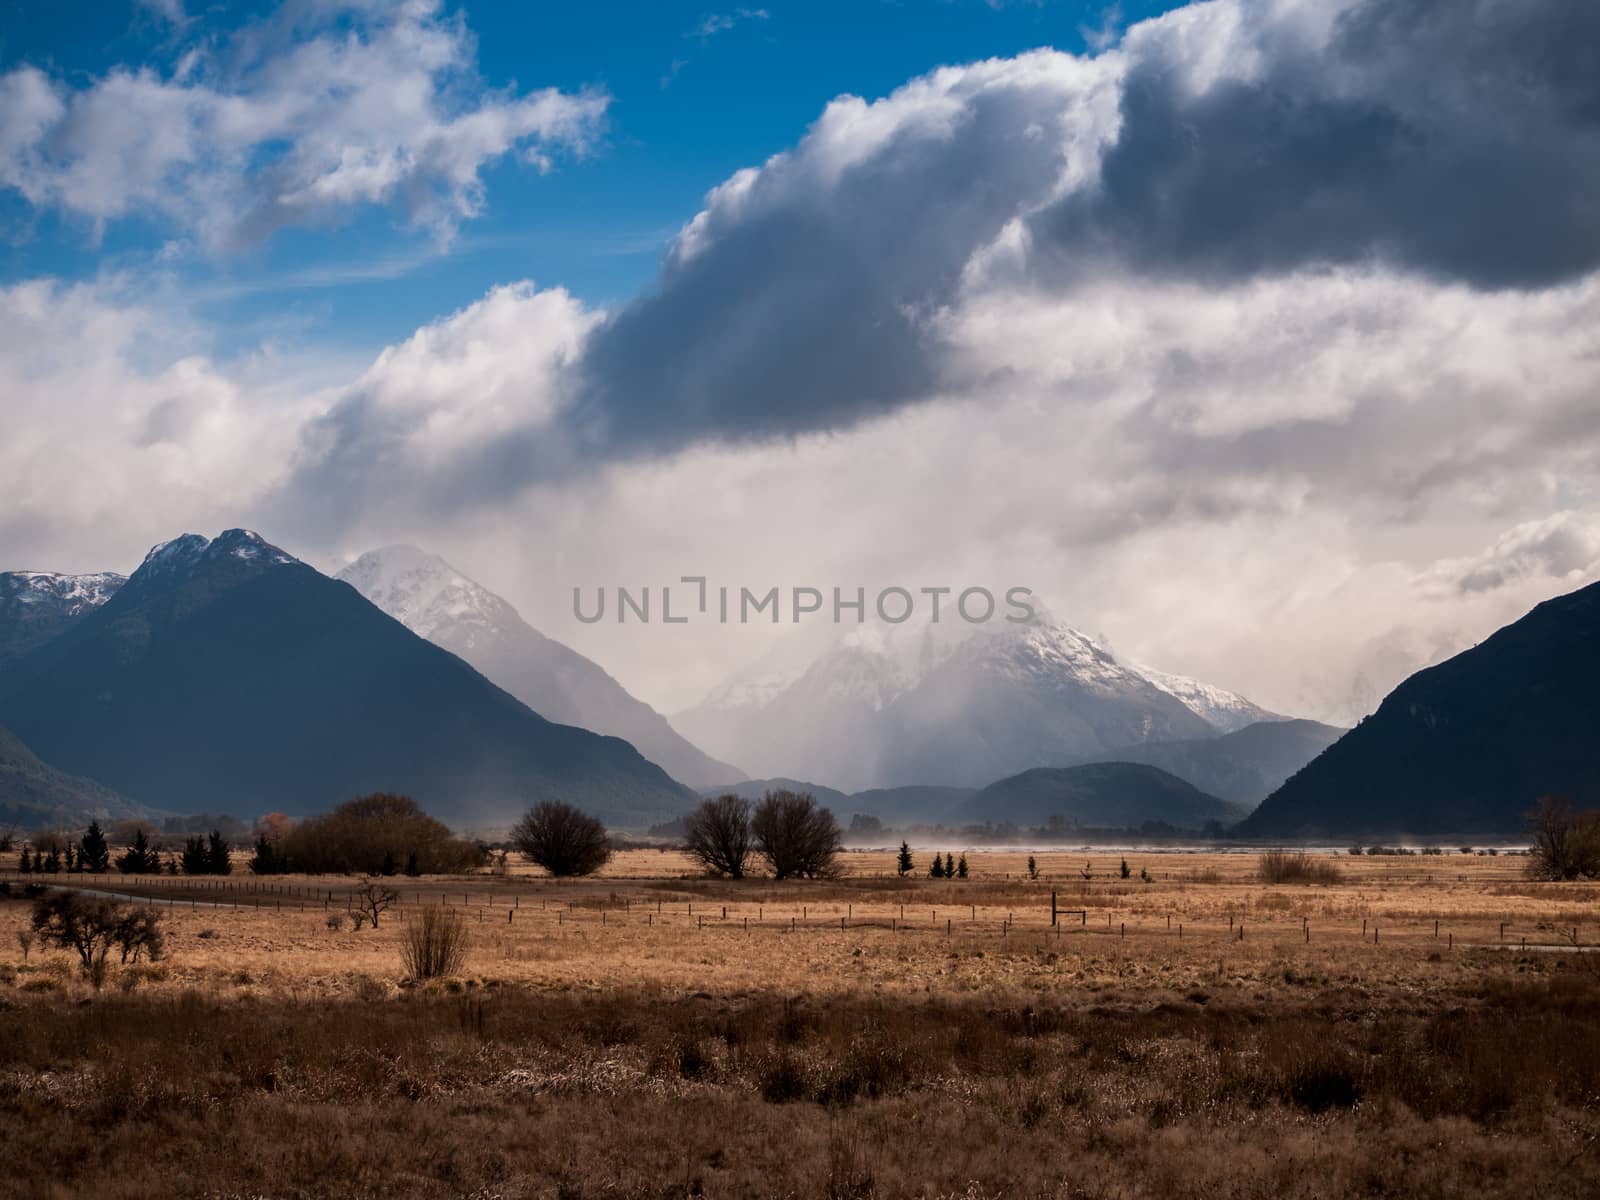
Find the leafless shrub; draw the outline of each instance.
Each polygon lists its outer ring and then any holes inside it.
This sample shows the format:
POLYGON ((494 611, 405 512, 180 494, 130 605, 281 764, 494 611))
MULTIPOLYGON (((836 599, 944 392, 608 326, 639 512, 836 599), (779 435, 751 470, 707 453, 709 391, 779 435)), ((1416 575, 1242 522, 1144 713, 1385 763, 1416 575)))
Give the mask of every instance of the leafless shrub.
POLYGON ((35 939, 34 933, 27 929, 17 930, 16 939, 24 962, 28 961, 31 949, 35 939))
POLYGON ((417 981, 460 974, 467 946, 467 929, 462 915, 454 910, 440 906, 425 907, 406 921, 401 937, 402 960, 409 977, 417 981))
POLYGON ((737 795, 726 794, 705 801, 685 819, 685 850, 710 873, 742 879, 752 848, 751 803, 737 795))
POLYGON ((1320 884, 1335 884, 1343 880, 1343 874, 1334 862, 1313 858, 1304 852, 1288 852, 1280 850, 1272 850, 1261 854, 1258 863, 1258 877, 1261 882, 1272 884, 1295 883, 1320 884))

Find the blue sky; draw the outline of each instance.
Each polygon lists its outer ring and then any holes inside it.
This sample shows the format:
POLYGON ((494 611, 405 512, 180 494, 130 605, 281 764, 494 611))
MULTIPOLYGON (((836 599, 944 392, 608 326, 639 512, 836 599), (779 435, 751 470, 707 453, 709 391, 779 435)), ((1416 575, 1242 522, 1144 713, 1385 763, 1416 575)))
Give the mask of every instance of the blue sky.
MULTIPOLYGON (((520 279, 567 287, 591 305, 615 305, 648 284, 670 237, 696 212, 709 187, 793 144, 833 97, 846 93, 876 99, 929 69, 1046 46, 1081 52, 1088 37, 1174 6, 1136 1, 1112 7, 1082 0, 988 3, 977 0, 861 0, 721 7, 678 3, 499 4, 483 1, 446 10, 462 14, 476 41, 476 68, 486 88, 601 90, 611 98, 603 134, 583 156, 560 156, 547 174, 505 159, 485 168, 486 206, 444 247, 379 206, 344 213, 328 228, 287 227, 256 245, 219 254, 185 254, 158 264, 202 304, 219 329, 219 353, 246 348, 262 338, 333 344, 345 352, 376 348, 479 298, 490 285, 520 279)), ((38 4, 9 0, 0 41, 0 73, 25 62, 79 88, 117 67, 170 74, 184 53, 258 21, 274 6, 225 3, 206 5, 174 24, 147 3, 38 4)), ((0 282, 44 275, 67 279, 146 269, 172 234, 160 221, 135 216, 113 221, 97 238, 83 219, 30 211, 14 192, 0 192, 0 219, 8 236, 0 282)))

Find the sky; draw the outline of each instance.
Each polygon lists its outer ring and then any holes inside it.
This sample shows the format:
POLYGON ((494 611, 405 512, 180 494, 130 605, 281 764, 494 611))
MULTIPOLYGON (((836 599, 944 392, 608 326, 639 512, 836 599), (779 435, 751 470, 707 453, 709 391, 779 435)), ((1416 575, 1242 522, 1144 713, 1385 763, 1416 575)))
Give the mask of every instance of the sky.
POLYGON ((1275 710, 1351 722, 1409 672, 1471 644, 1541 600, 1600 578, 1600 9, 1563 0, 1223 0, 1185 5, 919 0, 738 7, 384 2, 38 4, 0 2, 0 569, 128 570, 165 538, 244 525, 325 570, 383 543, 410 541, 441 554, 666 712, 687 706, 793 628, 577 622, 573 588, 665 586, 691 574, 738 587, 1022 586, 1125 657, 1232 688, 1275 710))

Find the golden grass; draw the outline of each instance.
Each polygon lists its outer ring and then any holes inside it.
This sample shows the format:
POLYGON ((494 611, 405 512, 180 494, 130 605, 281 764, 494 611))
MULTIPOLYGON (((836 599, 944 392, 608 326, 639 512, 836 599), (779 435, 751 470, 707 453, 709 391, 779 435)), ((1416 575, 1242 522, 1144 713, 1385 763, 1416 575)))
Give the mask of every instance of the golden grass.
POLYGON ((522 868, 503 876, 393 881, 402 901, 377 930, 329 929, 353 879, 94 880, 148 897, 166 912, 169 954, 162 963, 118 970, 96 996, 60 952, 17 947, 28 905, 0 902, 0 1121, 26 1170, 0 1178, 0 1195, 129 1196, 1062 1196, 1595 1195, 1600 1188, 1600 1095, 1592 1086, 1600 1041, 1600 885, 1527 883, 1517 857, 1337 858, 1337 884, 1262 884, 1255 854, 1128 853, 1094 852, 1037 854, 1043 879, 1025 879, 1026 854, 967 849, 970 880, 895 879, 892 852, 850 853, 846 877, 824 883, 704 880, 677 854, 629 850, 594 879, 554 882, 522 868), (403 982, 400 949, 406 915, 442 903, 464 916, 470 942, 461 978, 416 987, 403 982), (1050 893, 1069 914, 1050 926, 1050 893))

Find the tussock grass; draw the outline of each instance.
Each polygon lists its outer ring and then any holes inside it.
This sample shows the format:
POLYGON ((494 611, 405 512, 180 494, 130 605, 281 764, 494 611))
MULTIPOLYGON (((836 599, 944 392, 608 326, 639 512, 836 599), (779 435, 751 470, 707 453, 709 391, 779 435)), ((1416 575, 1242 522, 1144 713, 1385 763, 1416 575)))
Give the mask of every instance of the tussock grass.
POLYGON ((462 912, 442 907, 424 907, 408 915, 401 932, 401 958, 410 979, 420 981, 456 975, 462 971, 467 947, 467 928, 462 912))

